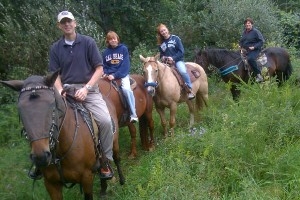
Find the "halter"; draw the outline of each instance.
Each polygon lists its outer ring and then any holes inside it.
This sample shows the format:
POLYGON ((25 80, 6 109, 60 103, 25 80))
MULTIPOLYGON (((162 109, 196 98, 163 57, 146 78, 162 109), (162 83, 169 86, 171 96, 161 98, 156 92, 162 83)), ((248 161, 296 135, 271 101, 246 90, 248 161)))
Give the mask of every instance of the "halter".
MULTIPOLYGON (((156 88, 160 85, 159 84, 157 80, 156 82, 146 82, 144 85, 144 87, 149 87, 150 86, 156 88)), ((144 61, 144 65, 149 62, 153 62, 157 64, 158 66, 158 62, 156 60, 150 59, 149 61, 145 62, 144 61)), ((168 67, 168 65, 164 63, 161 63, 166 67, 168 67)), ((164 76, 166 68, 165 68, 163 76, 164 76)))
POLYGON ((231 66, 227 67, 228 64, 232 63, 237 60, 241 58, 237 58, 233 60, 228 63, 227 63, 218 69, 221 76, 224 76, 228 74, 238 70, 238 66, 244 61, 242 60, 236 65, 231 66))

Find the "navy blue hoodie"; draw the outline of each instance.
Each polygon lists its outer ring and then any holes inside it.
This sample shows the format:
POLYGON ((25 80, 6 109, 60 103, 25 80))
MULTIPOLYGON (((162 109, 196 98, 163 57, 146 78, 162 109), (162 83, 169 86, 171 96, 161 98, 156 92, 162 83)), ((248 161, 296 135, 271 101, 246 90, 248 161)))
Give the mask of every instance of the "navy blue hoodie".
POLYGON ((175 35, 171 35, 168 39, 164 39, 159 47, 160 55, 161 59, 164 56, 168 57, 171 56, 175 62, 182 61, 184 60, 184 48, 180 38, 179 37, 175 35))
POLYGON ((102 56, 103 56, 104 74, 111 75, 113 75, 115 79, 119 79, 124 77, 128 75, 130 70, 130 61, 128 49, 124 44, 119 44, 118 46, 114 48, 110 47, 106 48, 103 53, 102 56))

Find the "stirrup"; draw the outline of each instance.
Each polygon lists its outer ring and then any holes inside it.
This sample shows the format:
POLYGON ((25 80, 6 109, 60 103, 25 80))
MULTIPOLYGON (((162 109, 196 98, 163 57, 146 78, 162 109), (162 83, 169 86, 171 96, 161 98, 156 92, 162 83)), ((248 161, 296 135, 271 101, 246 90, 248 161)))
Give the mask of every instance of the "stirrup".
POLYGON ((114 174, 113 169, 111 167, 109 163, 109 160, 108 162, 104 164, 107 165, 103 167, 102 165, 100 168, 99 173, 100 179, 109 180, 113 178, 114 174))

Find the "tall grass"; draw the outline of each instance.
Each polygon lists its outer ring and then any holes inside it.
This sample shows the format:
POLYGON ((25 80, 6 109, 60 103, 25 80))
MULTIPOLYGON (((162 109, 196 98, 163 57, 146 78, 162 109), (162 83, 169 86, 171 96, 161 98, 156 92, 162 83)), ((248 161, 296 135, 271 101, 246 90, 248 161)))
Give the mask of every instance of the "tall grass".
MULTIPOLYGON (((154 111, 155 123, 156 151, 151 152, 144 152, 139 148, 139 156, 133 160, 127 159, 130 145, 130 137, 128 132, 125 128, 121 129, 120 140, 123 170, 126 177, 126 184, 121 187, 117 181, 109 181, 108 199, 213 199, 298 199, 300 195, 300 121, 300 88, 291 81, 279 88, 273 83, 246 85, 241 85, 242 94, 238 103, 233 101, 229 92, 227 85, 215 78, 209 78, 210 95, 209 106, 198 117, 198 122, 196 126, 200 131, 193 134, 189 133, 187 126, 189 121, 187 107, 183 104, 178 107, 177 122, 175 137, 163 140, 161 136, 161 129, 158 115, 154 111)), ((42 182, 38 180, 33 187, 33 183, 27 176, 27 171, 30 165, 28 157, 29 149, 27 142, 22 138, 15 136, 6 140, 5 145, 0 147, 0 193, 1 199, 49 199, 42 182)), ((18 135, 19 131, 16 113, 13 106, 0 114, 7 119, 6 133, 1 130, 1 137, 5 135, 18 135)), ((65 199, 83 199, 78 186, 64 190, 65 199)), ((99 200, 99 181, 96 177, 94 187, 94 198, 99 200)))

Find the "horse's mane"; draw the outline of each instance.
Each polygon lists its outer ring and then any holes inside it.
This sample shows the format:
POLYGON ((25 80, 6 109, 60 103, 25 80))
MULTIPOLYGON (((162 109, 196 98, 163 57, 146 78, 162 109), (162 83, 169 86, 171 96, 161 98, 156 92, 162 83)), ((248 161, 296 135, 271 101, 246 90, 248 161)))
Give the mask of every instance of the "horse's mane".
POLYGON ((221 63, 224 62, 225 58, 227 60, 232 60, 237 59, 241 57, 239 51, 235 51, 227 49, 219 48, 207 48, 202 51, 205 52, 206 52, 208 59, 212 61, 212 60, 217 63, 221 63))

